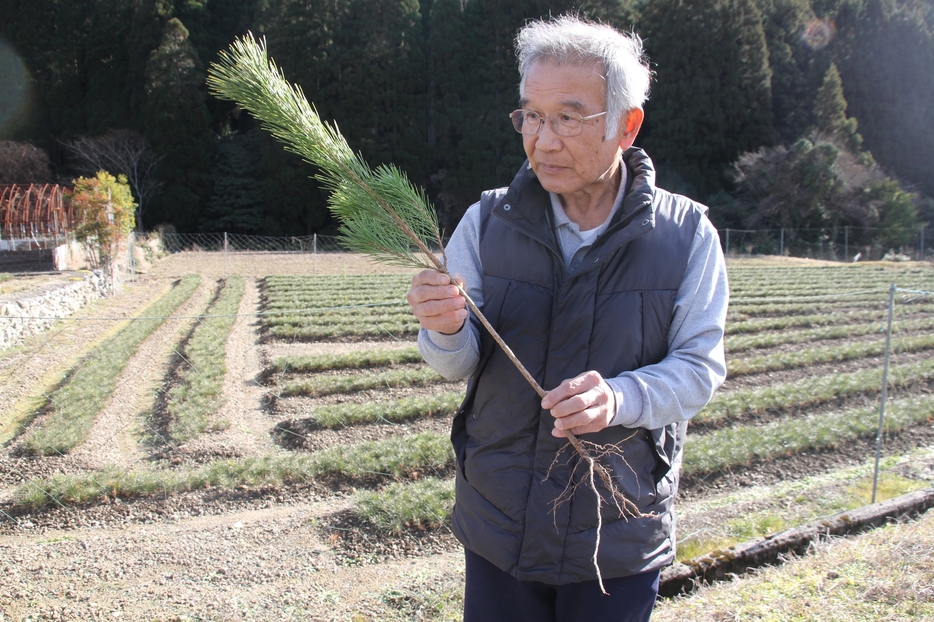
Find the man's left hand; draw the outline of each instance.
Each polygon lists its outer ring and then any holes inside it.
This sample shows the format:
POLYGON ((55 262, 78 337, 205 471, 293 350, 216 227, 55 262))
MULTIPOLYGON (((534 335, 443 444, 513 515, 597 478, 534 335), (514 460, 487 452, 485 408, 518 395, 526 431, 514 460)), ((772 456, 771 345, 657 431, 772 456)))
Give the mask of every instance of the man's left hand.
POLYGON ((615 393, 601 375, 595 371, 588 371, 574 378, 566 380, 557 387, 547 392, 542 401, 542 408, 549 410, 556 420, 552 435, 560 438, 566 436, 565 430, 569 430, 575 435, 597 432, 608 426, 616 414, 617 407, 615 393))

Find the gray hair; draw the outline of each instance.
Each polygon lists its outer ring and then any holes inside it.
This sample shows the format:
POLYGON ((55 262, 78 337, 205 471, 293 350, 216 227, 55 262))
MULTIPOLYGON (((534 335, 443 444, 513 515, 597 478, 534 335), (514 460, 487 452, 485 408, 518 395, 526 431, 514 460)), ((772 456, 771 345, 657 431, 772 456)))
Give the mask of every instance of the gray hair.
POLYGON ((519 30, 516 39, 516 50, 519 62, 520 81, 519 90, 523 96, 526 76, 531 66, 538 62, 549 60, 559 64, 582 65, 595 60, 602 72, 607 112, 606 137, 616 133, 620 120, 629 110, 642 107, 648 96, 652 72, 644 52, 641 38, 635 33, 624 34, 607 25, 586 21, 571 15, 565 15, 553 20, 532 21, 519 30))

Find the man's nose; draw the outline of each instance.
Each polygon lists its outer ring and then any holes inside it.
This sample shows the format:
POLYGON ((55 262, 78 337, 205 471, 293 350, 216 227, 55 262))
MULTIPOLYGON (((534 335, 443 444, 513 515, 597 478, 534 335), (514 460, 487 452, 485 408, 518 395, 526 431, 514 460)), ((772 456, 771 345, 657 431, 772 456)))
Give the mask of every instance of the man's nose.
POLYGON ((546 120, 542 125, 536 137, 536 148, 544 150, 557 150, 561 148, 562 144, 561 138, 554 130, 550 120, 546 120))

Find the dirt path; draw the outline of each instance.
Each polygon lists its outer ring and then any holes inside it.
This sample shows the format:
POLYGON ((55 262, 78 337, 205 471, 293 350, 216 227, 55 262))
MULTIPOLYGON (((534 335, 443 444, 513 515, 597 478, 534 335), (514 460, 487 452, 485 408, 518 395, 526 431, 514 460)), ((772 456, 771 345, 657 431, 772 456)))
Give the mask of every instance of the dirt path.
POLYGON ((224 389, 225 404, 214 417, 215 422, 222 424, 223 431, 201 435, 181 448, 187 456, 196 457, 199 461, 222 457, 226 458, 263 455, 283 451, 273 442, 269 432, 272 426, 268 416, 263 410, 264 388, 259 381, 263 369, 262 350, 258 344, 259 338, 257 313, 259 306, 259 293, 255 279, 248 278, 235 325, 227 342, 226 368, 227 372, 224 389))
POLYGON ((462 565, 459 552, 352 568, 339 563, 315 527, 316 520, 339 507, 331 500, 231 512, 218 516, 166 519, 157 524, 44 532, 42 537, 16 536, 0 538, 0 620, 52 619, 127 620, 348 620, 354 611, 362 619, 379 619, 367 614, 370 603, 376 604, 380 586, 401 585, 428 575, 441 577, 462 565))
POLYGON ((86 470, 99 470, 108 465, 123 469, 133 468, 146 458, 144 449, 140 444, 141 438, 153 432, 145 430, 147 415, 152 411, 156 388, 161 385, 168 372, 171 358, 179 352, 180 344, 187 336, 195 322, 194 317, 203 312, 217 290, 217 282, 206 278, 191 297, 145 341, 129 361, 117 380, 116 387, 106 405, 97 416, 85 442, 70 453, 86 470))
POLYGON ((170 287, 172 279, 158 278, 146 278, 126 285, 119 295, 93 302, 47 332, 29 337, 22 345, 0 352, 0 444, 8 441, 18 428, 16 418, 26 406, 21 401, 38 392, 47 391, 64 376, 78 357, 108 335, 119 329, 121 320, 133 316, 170 287))

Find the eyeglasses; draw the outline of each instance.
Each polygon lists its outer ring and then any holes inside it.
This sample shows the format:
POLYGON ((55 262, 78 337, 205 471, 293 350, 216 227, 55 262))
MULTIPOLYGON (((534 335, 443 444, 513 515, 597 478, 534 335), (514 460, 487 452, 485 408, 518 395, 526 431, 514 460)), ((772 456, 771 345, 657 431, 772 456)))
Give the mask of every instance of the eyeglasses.
POLYGON ((518 109, 509 114, 516 132, 526 135, 534 135, 538 133, 542 126, 544 120, 547 119, 553 132, 559 136, 570 137, 582 134, 584 121, 605 115, 606 111, 586 116, 571 112, 557 112, 546 117, 535 111, 527 109, 518 109))

